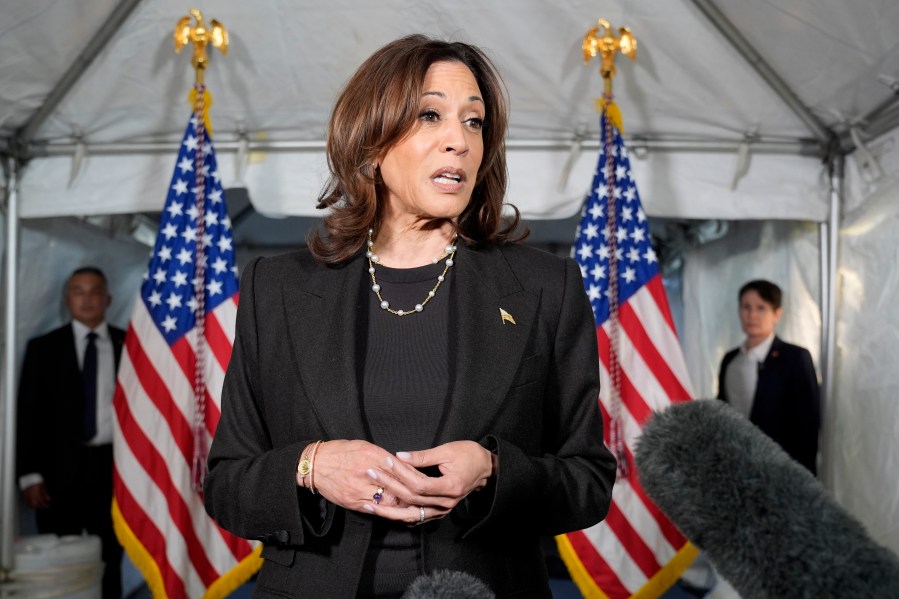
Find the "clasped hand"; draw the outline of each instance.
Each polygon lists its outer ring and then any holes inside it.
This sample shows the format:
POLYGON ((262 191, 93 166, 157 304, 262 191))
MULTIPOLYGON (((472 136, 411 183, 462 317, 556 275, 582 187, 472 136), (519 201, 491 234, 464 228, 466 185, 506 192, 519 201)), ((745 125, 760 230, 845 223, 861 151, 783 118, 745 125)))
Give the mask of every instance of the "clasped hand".
POLYGON ((335 440, 322 443, 318 449, 314 465, 314 481, 316 489, 325 499, 347 509, 375 514, 386 519, 405 522, 412 525, 444 517, 471 492, 484 486, 493 474, 492 453, 474 441, 455 441, 426 450, 393 454, 367 441, 355 440, 335 440), (436 466, 442 474, 438 477, 430 477, 418 469, 436 466), (379 491, 380 499, 374 497, 379 491))

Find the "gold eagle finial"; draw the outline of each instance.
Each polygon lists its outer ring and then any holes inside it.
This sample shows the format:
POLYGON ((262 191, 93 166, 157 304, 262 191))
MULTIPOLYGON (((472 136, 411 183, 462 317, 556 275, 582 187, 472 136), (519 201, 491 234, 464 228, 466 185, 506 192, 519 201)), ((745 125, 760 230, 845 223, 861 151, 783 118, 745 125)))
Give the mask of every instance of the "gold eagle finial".
POLYGON ((601 54, 600 73, 604 80, 607 93, 611 94, 611 81, 616 73, 615 62, 615 55, 620 52, 632 60, 636 59, 637 41, 628 27, 620 27, 616 36, 612 26, 608 20, 598 19, 598 25, 590 28, 584 38, 582 46, 585 65, 597 54, 601 54))
POLYGON ((202 13, 196 8, 189 11, 197 23, 193 28, 190 24, 191 16, 183 16, 176 25, 173 34, 176 53, 180 53, 181 49, 191 41, 194 45, 192 63, 196 71, 197 83, 203 84, 203 72, 209 63, 209 58, 206 48, 209 44, 220 50, 223 54, 227 54, 229 41, 226 28, 213 18, 210 22, 210 28, 206 27, 202 13))

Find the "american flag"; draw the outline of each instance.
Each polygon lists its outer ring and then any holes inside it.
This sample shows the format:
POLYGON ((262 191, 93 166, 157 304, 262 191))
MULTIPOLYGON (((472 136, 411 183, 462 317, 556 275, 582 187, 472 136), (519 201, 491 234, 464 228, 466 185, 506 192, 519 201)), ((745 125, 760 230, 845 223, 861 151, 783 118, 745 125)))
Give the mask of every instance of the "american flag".
POLYGON ((605 441, 620 462, 608 518, 594 527, 557 537, 560 552, 584 597, 658 597, 666 591, 693 560, 697 551, 642 491, 633 464, 634 445, 648 416, 674 402, 692 399, 692 389, 663 286, 656 255, 651 242, 649 228, 632 175, 629 157, 619 132, 604 111, 599 123, 602 133, 601 150, 590 193, 584 207, 572 251, 579 264, 597 324, 601 385, 600 404, 606 424, 605 441))
POLYGON ((113 516, 118 539, 143 575, 155 598, 223 597, 247 580, 262 564, 253 544, 220 529, 205 512, 200 485, 204 471, 206 451, 220 417, 221 390, 234 339, 238 292, 232 232, 211 139, 199 111, 188 122, 168 192, 151 260, 131 317, 119 370, 115 397, 114 472, 113 516))

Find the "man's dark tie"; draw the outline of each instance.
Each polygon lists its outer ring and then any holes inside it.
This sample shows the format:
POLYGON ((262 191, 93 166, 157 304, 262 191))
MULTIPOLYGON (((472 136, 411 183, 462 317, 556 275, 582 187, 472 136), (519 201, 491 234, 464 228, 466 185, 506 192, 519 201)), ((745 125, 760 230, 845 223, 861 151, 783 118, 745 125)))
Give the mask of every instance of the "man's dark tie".
POLYGON ((85 351, 82 370, 83 385, 85 402, 84 406, 83 440, 88 443, 96 434, 97 369, 97 351, 95 341, 97 334, 92 331, 87 335, 87 345, 85 351))

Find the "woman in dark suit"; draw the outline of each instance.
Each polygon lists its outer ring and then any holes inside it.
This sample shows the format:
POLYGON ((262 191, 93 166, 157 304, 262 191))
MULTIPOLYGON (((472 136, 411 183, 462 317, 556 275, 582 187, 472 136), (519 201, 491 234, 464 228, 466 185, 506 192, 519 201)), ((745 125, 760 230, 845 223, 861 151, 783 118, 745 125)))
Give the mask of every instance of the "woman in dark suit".
POLYGON ((501 215, 506 183, 504 140, 508 110, 503 86, 493 64, 474 46, 409 36, 382 47, 357 70, 338 99, 330 122, 327 151, 332 176, 319 204, 330 209, 322 230, 311 235, 308 250, 252 262, 243 273, 235 345, 224 386, 222 415, 211 450, 205 492, 207 510, 228 531, 264 542, 257 597, 399 597, 416 576, 441 569, 464 571, 482 580, 500 597, 551 597, 538 537, 589 527, 606 516, 616 464, 602 442, 596 341, 592 314, 576 263, 514 243, 518 219, 505 227, 501 215))
POLYGON ((743 285, 739 292, 739 316, 746 338, 742 345, 725 354, 719 372, 719 398, 729 403, 775 441, 795 460, 815 475, 820 423, 820 403, 819 386, 811 355, 807 349, 782 341, 775 333, 775 327, 782 315, 782 290, 775 284, 766 280, 752 280, 743 285))

